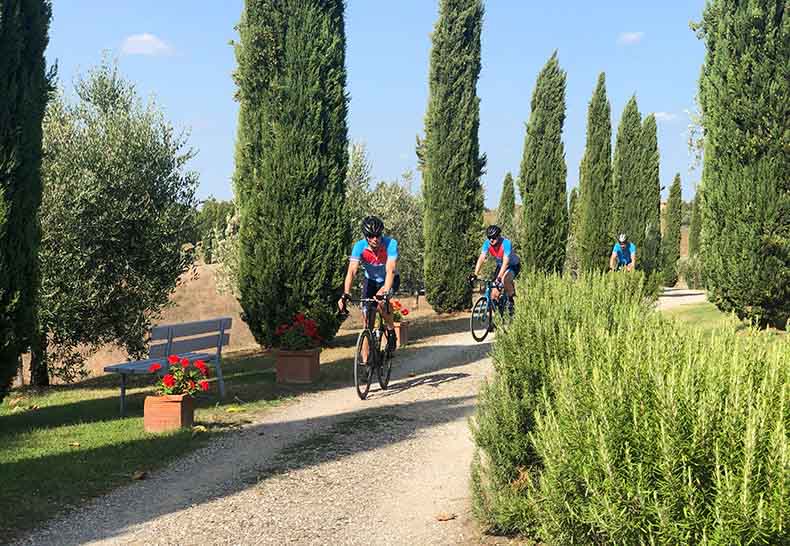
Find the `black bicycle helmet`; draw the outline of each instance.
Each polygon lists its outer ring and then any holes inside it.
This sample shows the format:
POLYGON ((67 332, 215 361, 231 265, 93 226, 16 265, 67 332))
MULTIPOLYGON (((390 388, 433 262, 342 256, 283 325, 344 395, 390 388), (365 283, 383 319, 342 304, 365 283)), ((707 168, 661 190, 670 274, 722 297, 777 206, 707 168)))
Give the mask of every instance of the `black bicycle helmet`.
POLYGON ((382 220, 375 216, 368 216, 363 219, 361 226, 364 237, 369 237, 380 236, 383 232, 384 228, 384 224, 382 220))
POLYGON ((486 237, 489 239, 495 239, 499 237, 501 233, 501 229, 499 226, 495 225, 490 225, 486 230, 486 237))
POLYGON ((629 240, 628 239, 625 233, 620 233, 618 237, 618 243, 623 244, 627 242, 629 240))

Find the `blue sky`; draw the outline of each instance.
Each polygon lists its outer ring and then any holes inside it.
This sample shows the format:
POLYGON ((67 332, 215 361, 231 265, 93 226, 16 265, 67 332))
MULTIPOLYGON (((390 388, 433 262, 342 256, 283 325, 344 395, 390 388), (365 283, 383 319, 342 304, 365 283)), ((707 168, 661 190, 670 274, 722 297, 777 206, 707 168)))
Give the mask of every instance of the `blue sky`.
MULTIPOLYGON (((705 0, 672 0, 668 2, 487 0, 483 32, 482 71, 477 92, 481 99, 480 148, 489 158, 484 182, 487 207, 497 207, 505 172, 518 173, 531 96, 537 74, 555 48, 567 76, 567 114, 564 133, 569 188, 576 185, 585 138, 587 108, 599 71, 606 71, 608 93, 612 106, 614 133, 627 100, 635 92, 641 113, 658 112, 662 185, 668 186, 677 171, 682 175, 684 200, 691 198, 700 170, 689 172, 691 162, 686 145, 687 110, 692 108, 705 48, 689 28, 689 22, 700 18, 705 0)), ((58 63, 60 84, 69 91, 75 75, 99 63, 105 49, 118 58, 121 71, 144 97, 154 96, 176 127, 191 129, 190 144, 199 151, 190 168, 200 173, 199 197, 231 198, 237 107, 231 73, 236 67, 231 42, 244 0, 113 0, 55 0, 47 60, 58 63)), ((395 180, 403 171, 416 168, 415 136, 422 133, 428 90, 427 80, 431 32, 438 14, 438 2, 431 0, 348 0, 346 27, 348 83, 350 97, 349 138, 366 142, 376 180, 395 180)))

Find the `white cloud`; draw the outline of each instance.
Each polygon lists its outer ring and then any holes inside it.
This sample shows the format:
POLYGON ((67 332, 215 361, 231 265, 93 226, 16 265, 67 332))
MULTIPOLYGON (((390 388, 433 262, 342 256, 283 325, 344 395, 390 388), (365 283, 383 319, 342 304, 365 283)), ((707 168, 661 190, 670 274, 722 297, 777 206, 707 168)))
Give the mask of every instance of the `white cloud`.
POLYGON ((635 32, 624 32, 619 35, 617 42, 621 45, 629 45, 636 44, 640 42, 644 36, 644 32, 639 31, 635 32))
POLYGON ((172 47, 162 40, 154 35, 146 33, 128 36, 124 41, 122 47, 122 53, 126 55, 141 55, 154 56, 169 55, 173 53, 172 47))
POLYGON ((674 121, 678 117, 675 113, 667 112, 660 111, 658 112, 654 112, 654 115, 657 121, 674 121))

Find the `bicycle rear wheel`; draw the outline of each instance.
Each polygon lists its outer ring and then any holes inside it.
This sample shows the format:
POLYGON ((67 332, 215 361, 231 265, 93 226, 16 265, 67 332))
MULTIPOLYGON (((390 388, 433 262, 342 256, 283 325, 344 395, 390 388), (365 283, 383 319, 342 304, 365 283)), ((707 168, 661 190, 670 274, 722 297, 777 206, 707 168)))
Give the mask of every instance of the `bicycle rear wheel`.
POLYGON ((393 353, 387 349, 387 343, 390 335, 394 336, 395 335, 394 331, 385 330, 379 341, 379 353, 381 360, 377 367, 378 381, 382 390, 386 390, 388 386, 391 374, 393 353))
POLYGON ((359 335, 357 343, 354 364, 354 377, 355 385, 359 398, 364 400, 368 393, 372 378, 372 369, 375 363, 374 349, 370 330, 365 329, 359 335))
POLYGON ((476 341, 480 342, 484 340, 490 330, 492 318, 492 312, 486 297, 482 296, 477 300, 472 309, 472 313, 470 319, 470 329, 473 337, 476 341))

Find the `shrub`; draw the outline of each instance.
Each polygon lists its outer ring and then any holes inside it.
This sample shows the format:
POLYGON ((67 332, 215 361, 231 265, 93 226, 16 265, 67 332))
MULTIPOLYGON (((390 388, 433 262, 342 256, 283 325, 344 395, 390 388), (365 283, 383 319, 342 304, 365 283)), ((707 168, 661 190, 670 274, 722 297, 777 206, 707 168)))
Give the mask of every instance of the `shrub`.
POLYGON ((578 283, 556 278, 531 278, 510 330, 499 333, 494 350, 496 379, 484 388, 473 429, 480 453, 473 469, 476 509, 490 525, 501 530, 527 532, 549 543, 778 544, 788 541, 787 468, 790 457, 788 397, 790 344, 780 341, 768 345, 758 332, 717 331, 712 335, 686 329, 650 310, 640 276, 612 275, 605 277, 584 277, 578 283))
POLYGON ((689 288, 694 289, 705 289, 704 278, 704 271, 702 265, 701 259, 699 255, 692 255, 692 256, 680 258, 678 262, 678 270, 679 276, 683 278, 689 288))

